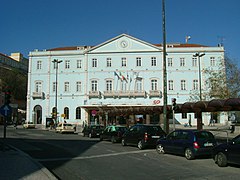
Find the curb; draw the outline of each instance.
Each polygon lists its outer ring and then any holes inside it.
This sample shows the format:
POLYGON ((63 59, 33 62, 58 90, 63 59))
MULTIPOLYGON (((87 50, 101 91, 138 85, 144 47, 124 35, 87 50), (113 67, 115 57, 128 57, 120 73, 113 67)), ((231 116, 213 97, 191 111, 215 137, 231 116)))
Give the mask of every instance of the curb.
MULTIPOLYGON (((15 150, 22 156, 26 157, 28 159, 39 168, 39 172, 40 170, 43 175, 44 173, 44 177, 38 178, 41 179, 46 179, 46 178, 51 180, 55 180, 59 179, 57 178, 46 168, 41 164, 34 159, 30 156, 17 148, 12 146, 13 145, 7 145, 10 147, 15 150)), ((36 179, 38 179, 37 177, 36 179)))

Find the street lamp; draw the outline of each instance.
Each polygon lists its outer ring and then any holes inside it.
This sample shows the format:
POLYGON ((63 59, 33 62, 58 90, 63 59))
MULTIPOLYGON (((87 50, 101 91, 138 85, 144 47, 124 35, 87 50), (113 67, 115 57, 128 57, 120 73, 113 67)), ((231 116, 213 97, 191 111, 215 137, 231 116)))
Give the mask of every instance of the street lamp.
POLYGON ((163 38, 163 100, 164 98, 163 107, 163 116, 164 128, 165 132, 168 132, 169 128, 169 123, 167 121, 167 79, 166 62, 166 36, 165 13, 165 0, 162 0, 162 22, 163 38))
POLYGON ((198 57, 198 66, 199 70, 198 68, 199 74, 199 93, 200 101, 202 101, 202 97, 201 86, 202 88, 201 83, 201 73, 200 58, 202 57, 206 54, 204 53, 199 53, 199 52, 195 54, 194 53, 193 57, 198 57))
POLYGON ((57 97, 58 83, 58 64, 62 62, 62 60, 54 59, 52 62, 54 63, 54 67, 56 70, 56 75, 55 90, 55 114, 54 119, 55 117, 55 123, 57 123, 57 111, 58 113, 57 108, 57 97))

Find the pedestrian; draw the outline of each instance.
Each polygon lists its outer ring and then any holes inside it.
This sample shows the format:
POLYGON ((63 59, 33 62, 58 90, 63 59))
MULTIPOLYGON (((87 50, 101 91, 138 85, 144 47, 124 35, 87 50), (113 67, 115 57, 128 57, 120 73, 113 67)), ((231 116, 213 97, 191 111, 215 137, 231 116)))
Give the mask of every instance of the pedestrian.
POLYGON ((231 124, 231 132, 229 133, 234 133, 235 129, 236 117, 234 113, 233 112, 230 118, 231 124))
POLYGON ((189 127, 192 127, 191 122, 191 115, 190 113, 188 121, 189 127))

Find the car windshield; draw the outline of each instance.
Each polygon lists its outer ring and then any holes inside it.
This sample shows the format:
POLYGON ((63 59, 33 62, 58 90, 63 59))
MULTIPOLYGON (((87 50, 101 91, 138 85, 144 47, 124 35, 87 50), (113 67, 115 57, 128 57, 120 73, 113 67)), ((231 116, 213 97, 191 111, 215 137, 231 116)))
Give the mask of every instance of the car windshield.
POLYGON ((115 130, 118 131, 124 132, 128 129, 125 127, 115 127, 115 130))
POLYGON ((195 132, 196 138, 201 140, 202 139, 214 139, 214 137, 212 133, 203 131, 201 132, 195 132))
POLYGON ((102 126, 92 126, 92 129, 102 129, 104 127, 102 126))
POLYGON ((161 126, 148 126, 147 129, 148 133, 153 133, 162 131, 163 130, 159 127, 161 126))

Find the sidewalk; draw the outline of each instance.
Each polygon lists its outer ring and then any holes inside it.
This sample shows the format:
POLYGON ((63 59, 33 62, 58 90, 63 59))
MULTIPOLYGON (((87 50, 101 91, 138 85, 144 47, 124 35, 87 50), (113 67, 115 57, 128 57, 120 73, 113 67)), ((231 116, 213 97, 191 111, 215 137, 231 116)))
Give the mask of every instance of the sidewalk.
POLYGON ((5 145, 3 149, 3 145, 2 140, 1 138, 0 145, 0 160, 1 158, 0 165, 1 172, 0 175, 0 179, 15 180, 19 179, 24 180, 33 180, 31 179, 38 180, 48 180, 56 180, 57 178, 48 170, 39 163, 23 152, 8 145, 5 145))
MULTIPOLYGON (((203 130, 207 130, 213 133, 213 134, 216 138, 225 139, 231 139, 235 137, 240 134, 239 130, 235 130, 235 132, 233 133, 229 133, 232 131, 229 128, 229 126, 225 126, 220 124, 216 124, 213 126, 208 126, 204 125, 203 128, 203 130)), ((184 125, 176 124, 175 127, 175 129, 197 129, 197 127, 195 126, 190 127, 188 126, 189 127, 184 127, 184 125)), ((170 127, 171 128, 172 128, 171 124, 170 127)))

